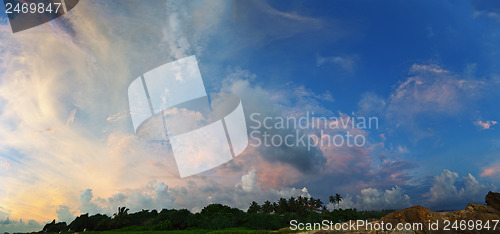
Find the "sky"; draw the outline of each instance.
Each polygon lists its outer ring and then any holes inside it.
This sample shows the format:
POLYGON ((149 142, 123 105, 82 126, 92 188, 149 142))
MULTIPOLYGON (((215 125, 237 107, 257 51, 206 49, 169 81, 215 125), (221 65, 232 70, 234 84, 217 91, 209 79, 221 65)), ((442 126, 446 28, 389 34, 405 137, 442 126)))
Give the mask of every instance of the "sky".
MULTIPOLYGON (((79 214, 114 213, 118 206, 127 206, 132 212, 144 209, 187 208, 196 213, 209 203, 219 203, 245 209, 254 201, 276 200, 281 197, 301 196, 321 198, 329 208, 398 209, 420 205, 436 210, 462 209, 470 202, 483 203, 487 191, 497 191, 500 184, 500 70, 500 4, 496 1, 318 1, 96 1, 81 1, 73 10, 50 22, 21 32, 12 33, 4 8, 0 6, 0 231, 39 231, 44 223, 53 220, 70 222, 79 214), (196 56, 207 93, 227 92, 240 96, 246 118, 250 143, 243 153, 230 162, 194 176, 179 178, 161 145, 143 141, 135 135, 128 104, 127 87, 141 74, 159 65, 192 55, 196 56), (325 129, 324 135, 316 128, 301 129, 299 135, 331 136, 349 132, 365 139, 363 146, 317 145, 312 147, 279 145, 255 145, 262 134, 249 135, 255 130, 263 132, 249 116, 257 112, 261 121, 268 116, 273 124, 281 118, 313 116, 326 118, 329 124, 358 117, 377 117, 378 127, 364 128, 325 129), (328 196, 338 193, 344 198, 337 207, 328 203, 328 196)), ((296 129, 279 129, 274 127, 267 132, 278 137, 296 133, 296 129)))

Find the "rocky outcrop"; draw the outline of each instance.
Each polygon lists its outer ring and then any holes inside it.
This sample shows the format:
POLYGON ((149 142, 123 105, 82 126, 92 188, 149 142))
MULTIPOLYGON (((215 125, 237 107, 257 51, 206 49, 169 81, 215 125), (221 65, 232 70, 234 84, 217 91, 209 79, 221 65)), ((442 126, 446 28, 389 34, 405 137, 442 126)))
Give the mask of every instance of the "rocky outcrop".
POLYGON ((407 224, 405 223, 416 224, 421 223, 422 230, 413 230, 417 233, 431 233, 431 230, 429 230, 430 222, 438 222, 439 227, 444 225, 444 217, 439 213, 428 209, 421 206, 414 206, 403 210, 399 210, 391 213, 381 218, 379 222, 390 223, 395 227, 400 223, 407 224))
POLYGON ((500 212, 497 210, 487 205, 471 203, 463 210, 459 210, 454 212, 447 213, 442 216, 451 221, 459 220, 480 220, 484 221, 491 220, 500 220, 500 212))
POLYGON ((485 202, 488 206, 493 208, 499 211, 500 211, 500 193, 491 192, 491 191, 486 195, 485 202))
MULTIPOLYGON (((496 224, 490 221, 495 220, 500 220, 500 212, 490 206, 481 204, 470 203, 464 210, 460 210, 453 212, 448 213, 443 215, 444 218, 450 221, 449 223, 452 225, 456 222, 458 227, 460 224, 460 222, 468 222, 472 220, 476 222, 481 219, 483 225, 489 221, 491 228, 496 224)), ((500 233, 500 226, 495 230, 489 230, 484 228, 480 229, 476 226, 473 226, 470 231, 468 225, 466 230, 460 230, 456 233, 500 233)))

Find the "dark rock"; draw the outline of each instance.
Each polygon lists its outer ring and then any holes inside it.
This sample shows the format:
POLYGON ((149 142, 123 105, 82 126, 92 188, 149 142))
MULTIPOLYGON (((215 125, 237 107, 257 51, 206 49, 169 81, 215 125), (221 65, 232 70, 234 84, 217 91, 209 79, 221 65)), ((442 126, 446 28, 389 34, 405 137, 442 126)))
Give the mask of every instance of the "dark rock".
POLYGON ((497 210, 498 211, 500 211, 500 193, 491 192, 491 191, 486 195, 485 199, 485 203, 489 206, 497 210))

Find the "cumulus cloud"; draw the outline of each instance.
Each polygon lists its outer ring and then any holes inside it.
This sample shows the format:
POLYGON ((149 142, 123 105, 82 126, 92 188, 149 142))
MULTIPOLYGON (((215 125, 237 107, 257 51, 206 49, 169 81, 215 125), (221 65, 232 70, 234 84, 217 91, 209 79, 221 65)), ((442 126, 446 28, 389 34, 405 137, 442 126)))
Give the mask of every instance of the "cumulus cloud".
POLYGON ((248 192, 256 190, 258 188, 256 182, 256 170, 251 170, 249 173, 243 176, 242 177, 241 186, 244 191, 248 192))
POLYGON ((58 222, 65 222, 68 224, 73 221, 75 217, 74 216, 69 207, 65 205, 59 205, 59 207, 56 211, 57 217, 58 222))
POLYGON ((11 233, 18 232, 30 232, 39 231, 42 229, 44 224, 42 224, 34 220, 23 221, 22 219, 18 220, 11 220, 8 218, 4 219, 6 220, 0 220, 0 230, 3 232, 13 232, 11 233))
MULTIPOLYGON (((144 209, 155 209, 159 210, 167 208, 170 209, 175 208, 177 209, 186 208, 194 212, 199 212, 202 208, 211 203, 219 203, 246 210, 252 201, 256 201, 261 203, 267 200, 274 201, 282 197, 296 197, 300 196, 307 197, 311 196, 306 188, 299 189, 291 187, 284 187, 280 189, 264 189, 258 184, 257 171, 251 169, 248 173, 242 176, 239 182, 232 186, 227 186, 213 181, 207 184, 200 184, 191 180, 184 186, 172 188, 162 182, 152 181, 145 187, 127 192, 114 194, 113 196, 106 198, 99 197, 94 198, 91 189, 87 189, 80 195, 81 199, 80 209, 78 213, 91 213, 89 214, 104 213, 110 215, 116 212, 117 207, 128 207, 132 213, 144 209)), ((68 214, 69 209, 65 206, 61 206, 58 213, 63 213, 68 214)))
POLYGON ((343 208, 341 209, 354 208, 364 210, 401 209, 409 207, 413 205, 423 205, 431 209, 440 210, 450 210, 463 209, 467 204, 472 202, 481 204, 484 203, 484 197, 488 191, 496 190, 495 186, 481 183, 473 176, 470 174, 459 179, 459 174, 445 169, 441 174, 434 177, 432 185, 428 187, 429 189, 427 193, 423 194, 422 199, 414 197, 410 198, 401 187, 397 186, 390 189, 384 190, 376 188, 363 188, 359 194, 354 196, 347 194, 339 204, 335 205, 330 203, 327 207, 330 209, 343 208))
POLYGON ((81 212, 86 213, 94 214, 102 212, 102 209, 99 207, 100 206, 92 201, 93 197, 92 189, 87 189, 81 194, 80 195, 80 201, 81 205, 79 209, 81 212))
POLYGON ((411 200, 409 196, 405 194, 403 190, 399 186, 386 190, 382 190, 374 188, 366 188, 361 190, 360 195, 357 195, 355 201, 352 196, 348 195, 341 201, 339 202, 338 206, 343 209, 354 208, 361 210, 372 210, 395 209, 403 209, 412 206, 411 200))
POLYGON ((459 174, 445 169, 439 176, 435 176, 433 184, 429 191, 428 205, 433 208, 448 209, 460 209, 465 204, 472 202, 479 203, 483 203, 485 194, 489 191, 494 190, 495 186, 479 183, 475 177, 470 174, 459 180, 459 174))

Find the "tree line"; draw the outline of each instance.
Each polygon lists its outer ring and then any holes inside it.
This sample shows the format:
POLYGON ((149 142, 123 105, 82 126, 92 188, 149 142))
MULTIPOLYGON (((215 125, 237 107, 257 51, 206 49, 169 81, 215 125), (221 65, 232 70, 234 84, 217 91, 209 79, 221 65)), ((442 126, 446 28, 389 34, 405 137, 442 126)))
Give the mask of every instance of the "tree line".
MULTIPOLYGON (((54 220, 43 227, 42 233, 97 231, 115 230, 119 229, 133 231, 195 230, 195 229, 216 230, 231 228, 242 228, 254 230, 275 230, 289 226, 290 220, 296 220, 300 222, 320 222, 326 219, 336 222, 341 222, 356 219, 380 218, 390 211, 358 211, 354 209, 336 209, 329 211, 320 199, 301 197, 291 197, 287 199, 281 198, 275 202, 266 201, 262 204, 252 201, 247 212, 221 204, 211 204, 205 207, 198 213, 193 213, 186 209, 164 209, 159 212, 155 210, 144 210, 133 213, 128 213, 129 209, 119 206, 117 212, 111 216, 104 214, 88 215, 88 213, 78 216, 69 225, 65 222, 58 222, 54 220)), ((330 202, 338 205, 343 198, 337 194, 328 198, 330 202)))
MULTIPOLYGON (((250 213, 280 214, 289 213, 306 213, 312 211, 327 213, 328 209, 320 199, 316 199, 312 197, 305 197, 301 196, 296 198, 292 196, 289 200, 281 198, 276 202, 271 203, 270 201, 266 201, 261 205, 254 201, 251 203, 249 208, 247 212, 250 213)), ((338 204, 342 201, 342 197, 338 194, 334 195, 336 196, 331 195, 328 200, 333 204, 338 204)))

